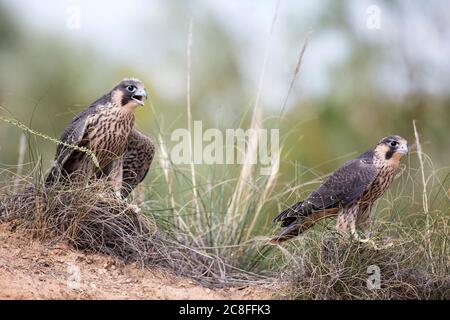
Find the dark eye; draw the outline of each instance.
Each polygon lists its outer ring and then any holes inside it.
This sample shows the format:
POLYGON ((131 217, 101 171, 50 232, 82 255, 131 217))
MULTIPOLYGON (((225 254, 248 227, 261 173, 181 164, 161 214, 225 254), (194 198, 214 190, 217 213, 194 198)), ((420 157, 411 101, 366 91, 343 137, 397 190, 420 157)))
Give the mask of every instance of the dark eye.
POLYGON ((394 147, 398 146, 398 142, 396 141, 392 141, 388 144, 392 147, 394 147))
POLYGON ((136 87, 132 85, 130 85, 126 87, 127 91, 132 92, 134 92, 136 89, 136 87))

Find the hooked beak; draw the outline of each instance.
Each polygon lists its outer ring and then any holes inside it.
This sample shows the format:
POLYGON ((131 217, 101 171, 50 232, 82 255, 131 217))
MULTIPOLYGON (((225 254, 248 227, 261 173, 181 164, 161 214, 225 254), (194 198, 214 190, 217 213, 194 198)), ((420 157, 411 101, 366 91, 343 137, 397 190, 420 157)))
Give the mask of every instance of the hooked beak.
POLYGON ((146 100, 148 96, 146 90, 143 88, 138 88, 134 93, 132 97, 132 99, 140 105, 143 106, 144 104, 144 99, 146 100))
POLYGON ((406 143, 405 144, 401 144, 399 148, 397 150, 398 153, 405 155, 408 153, 408 147, 406 143))

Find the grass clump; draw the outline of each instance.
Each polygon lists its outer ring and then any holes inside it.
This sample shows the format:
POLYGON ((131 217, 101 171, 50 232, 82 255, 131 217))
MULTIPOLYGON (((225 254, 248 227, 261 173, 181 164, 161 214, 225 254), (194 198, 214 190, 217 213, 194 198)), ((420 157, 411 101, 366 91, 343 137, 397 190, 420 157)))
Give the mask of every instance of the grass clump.
MULTIPOLYGON (((343 238, 335 232, 312 232, 296 244, 290 253, 290 258, 285 260, 281 270, 283 287, 277 296, 284 299, 317 299, 321 300, 364 299, 450 299, 450 278, 448 273, 443 270, 449 268, 443 266, 440 273, 432 273, 428 263, 426 247, 412 238, 407 241, 392 240, 394 245, 386 249, 376 250, 369 245, 343 238)), ((444 243, 435 243, 442 247, 444 243)))
POLYGON ((20 219, 22 227, 32 232, 34 236, 42 239, 54 241, 64 240, 76 249, 110 255, 128 261, 140 261, 146 264, 157 262, 163 255, 157 250, 162 246, 156 245, 160 241, 154 222, 136 211, 130 204, 116 197, 110 185, 101 181, 96 181, 88 185, 78 182, 71 183, 70 187, 56 186, 50 190, 44 191, 29 184, 19 193, 7 196, 2 201, 1 215, 9 220, 20 219))
POLYGON ((190 242, 190 238, 182 236, 181 229, 176 230, 178 235, 174 236, 175 229, 163 231, 155 224, 155 215, 149 210, 145 215, 134 205, 117 197, 111 184, 102 180, 92 181, 88 184, 81 181, 74 181, 69 185, 57 185, 47 190, 34 186, 31 181, 23 180, 18 192, 11 193, 8 181, 0 190, 0 221, 15 221, 16 228, 21 228, 30 232, 33 236, 50 244, 64 242, 76 249, 86 252, 105 254, 129 262, 138 262, 142 267, 167 269, 177 274, 192 278, 200 284, 213 287, 219 287, 235 284, 250 283, 256 276, 237 269, 223 256, 215 254, 211 251, 190 242))

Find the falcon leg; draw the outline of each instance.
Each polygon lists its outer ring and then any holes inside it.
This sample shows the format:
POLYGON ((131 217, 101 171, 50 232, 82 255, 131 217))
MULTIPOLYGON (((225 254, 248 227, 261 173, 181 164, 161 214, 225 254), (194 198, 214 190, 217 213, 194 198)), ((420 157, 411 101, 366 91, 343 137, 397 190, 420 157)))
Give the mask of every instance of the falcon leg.
POLYGON ((114 190, 114 194, 119 198, 122 199, 121 192, 123 177, 123 158, 119 158, 121 159, 114 160, 111 164, 111 171, 108 177, 108 180, 112 181, 114 190))
POLYGON ((370 237, 364 238, 362 238, 356 229, 355 224, 354 223, 351 227, 351 234, 353 238, 361 243, 368 243, 373 242, 370 237))
MULTIPOLYGON (((356 221, 356 215, 358 211, 358 205, 354 206, 349 210, 345 210, 339 213, 337 220, 336 227, 337 231, 341 234, 344 234, 348 236, 349 234, 349 229, 350 231, 354 228, 356 221)), ((350 235, 352 235, 351 231, 350 235)))
POLYGON ((375 246, 375 244, 373 240, 372 241, 370 237, 364 238, 362 238, 356 229, 356 219, 353 219, 353 220, 350 225, 350 231, 351 235, 353 238, 354 239, 361 243, 369 243, 375 246))
POLYGON ((110 165, 110 173, 108 176, 108 180, 112 182, 113 184, 114 194, 117 198, 126 202, 129 209, 135 212, 135 213, 139 213, 141 210, 138 206, 129 203, 124 199, 122 195, 123 173, 124 169, 123 168, 124 161, 123 158, 119 158, 121 159, 114 160, 110 165))
POLYGON ((372 240, 370 232, 370 225, 372 214, 372 205, 369 205, 362 215, 358 218, 356 222, 356 226, 365 236, 365 238, 361 238, 355 227, 354 234, 358 237, 357 239, 362 243, 368 243, 372 245, 374 249, 379 250, 388 248, 392 246, 394 244, 390 241, 386 242, 385 244, 379 245, 373 240, 372 240))
POLYGON ((357 217, 356 226, 366 237, 370 237, 370 225, 372 213, 372 204, 364 204, 362 209, 362 213, 357 217))
POLYGON ((371 245, 375 250, 385 249, 393 244, 390 244, 380 247, 370 237, 362 238, 356 229, 357 224, 364 223, 367 227, 368 223, 367 219, 370 215, 364 215, 362 218, 358 219, 358 213, 360 213, 359 209, 359 205, 356 205, 346 211, 343 211, 338 217, 336 227, 339 233, 345 232, 347 235, 350 230, 350 237, 358 242, 371 245))
POLYGON ((351 233, 354 238, 355 239, 362 243, 367 243, 372 241, 369 234, 369 213, 365 212, 353 222, 351 226, 351 233), (357 226, 359 230, 361 230, 365 238, 361 237, 359 232, 356 229, 357 226))

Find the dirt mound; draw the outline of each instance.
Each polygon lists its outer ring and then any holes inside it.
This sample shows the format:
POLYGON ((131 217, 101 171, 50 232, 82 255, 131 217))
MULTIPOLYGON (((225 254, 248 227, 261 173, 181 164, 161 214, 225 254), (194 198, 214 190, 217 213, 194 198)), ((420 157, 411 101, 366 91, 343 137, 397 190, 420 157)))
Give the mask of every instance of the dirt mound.
POLYGON ((240 299, 270 299, 271 293, 267 290, 257 287, 248 287, 220 289, 210 289, 198 286, 193 281, 165 272, 142 269, 137 263, 127 264, 117 259, 97 254, 86 254, 70 248, 66 245, 59 243, 55 245, 44 244, 34 239, 23 231, 15 228, 15 224, 0 224, 0 299, 213 299, 217 300, 240 299))

